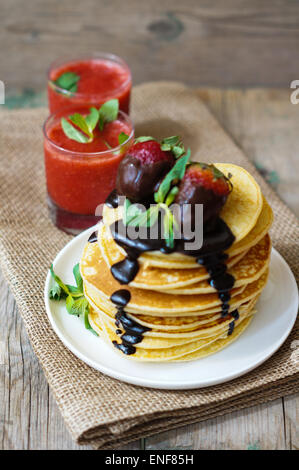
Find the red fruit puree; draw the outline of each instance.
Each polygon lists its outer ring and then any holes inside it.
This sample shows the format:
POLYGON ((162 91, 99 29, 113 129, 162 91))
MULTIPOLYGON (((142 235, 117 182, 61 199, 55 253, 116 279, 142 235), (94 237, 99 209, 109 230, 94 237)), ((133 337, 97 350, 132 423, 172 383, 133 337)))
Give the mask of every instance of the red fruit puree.
POLYGON ((62 109, 73 109, 82 106, 93 106, 100 107, 104 102, 114 98, 119 99, 119 106, 121 110, 127 113, 129 112, 129 106, 131 87, 131 74, 127 65, 120 59, 115 56, 115 60, 111 59, 93 58, 67 62, 61 65, 53 66, 49 73, 48 95, 50 112, 52 113, 62 109), (77 90, 73 93, 66 91, 64 94, 53 82, 66 72, 75 72, 80 78, 77 84, 77 90))

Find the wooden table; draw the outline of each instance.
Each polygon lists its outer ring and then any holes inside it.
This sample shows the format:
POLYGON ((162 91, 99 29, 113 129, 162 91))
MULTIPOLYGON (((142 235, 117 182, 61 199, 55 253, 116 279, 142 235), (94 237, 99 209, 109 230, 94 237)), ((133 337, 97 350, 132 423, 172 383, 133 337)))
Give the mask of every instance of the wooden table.
POLYGON ((264 86, 287 87, 291 81, 298 78, 299 50, 298 46, 299 26, 299 3, 293 0, 184 0, 149 0, 145 1, 135 0, 86 0, 82 2, 70 0, 29 0, 24 9, 24 0, 0 0, 1 7, 0 24, 0 79, 10 88, 43 89, 45 82, 45 75, 50 62, 61 56, 77 56, 93 50, 109 51, 125 58, 132 69, 135 84, 151 80, 179 80, 193 86, 240 87, 264 86))
MULTIPOLYGON (((65 426, 42 370, 33 352, 17 309, 14 299, 2 277, 0 277, 0 341, 4 349, 4 365, 0 365, 0 449, 88 449, 77 445, 72 440, 65 426)), ((290 90, 257 89, 237 90, 201 89, 198 93, 229 133, 255 163, 261 166, 261 170, 276 188, 282 199, 299 215, 299 135, 298 131, 299 107, 290 103, 290 90)), ((191 425, 135 442, 124 447, 130 449, 299 449, 299 394, 268 403, 197 424, 191 425)), ((32 102, 36 103, 36 97, 32 95, 32 102)))

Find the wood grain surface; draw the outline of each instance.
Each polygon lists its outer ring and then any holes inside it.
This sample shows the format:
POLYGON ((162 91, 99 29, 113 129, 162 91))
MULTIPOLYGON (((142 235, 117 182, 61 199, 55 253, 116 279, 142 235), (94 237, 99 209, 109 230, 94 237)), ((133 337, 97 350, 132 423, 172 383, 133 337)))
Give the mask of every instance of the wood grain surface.
POLYGON ((183 2, 178 0, 127 0, 87 0, 81 2, 70 0, 0 0, 0 79, 5 82, 8 91, 24 88, 35 89, 44 89, 46 72, 50 62, 60 56, 76 56, 92 51, 109 51, 126 58, 132 70, 135 83, 160 79, 180 80, 193 86, 242 87, 257 86, 288 87, 292 80, 298 79, 299 47, 299 2, 292 0, 187 0, 183 2))
MULTIPOLYGON (((3 278, 0 277, 0 449, 89 449, 75 444, 68 433, 40 366, 33 352, 13 298, 3 278)), ((201 89, 198 93, 229 133, 253 161, 260 164, 265 175, 275 186, 282 199, 299 215, 299 186, 298 182, 299 166, 298 150, 299 144, 298 123, 299 105, 291 105, 288 90, 237 90, 201 89)), ((190 425, 129 444, 125 449, 299 449, 299 394, 197 424, 190 425)))

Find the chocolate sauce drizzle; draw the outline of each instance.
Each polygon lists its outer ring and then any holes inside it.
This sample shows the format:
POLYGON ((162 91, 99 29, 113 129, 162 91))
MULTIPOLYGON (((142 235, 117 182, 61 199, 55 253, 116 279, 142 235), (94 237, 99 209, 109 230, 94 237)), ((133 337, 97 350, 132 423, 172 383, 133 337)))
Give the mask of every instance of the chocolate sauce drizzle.
MULTIPOLYGON (((229 315, 234 319, 229 323, 228 336, 233 333, 236 321, 240 317, 237 309, 229 314, 231 291, 235 282, 234 277, 228 273, 226 263, 227 255, 223 252, 231 246, 235 239, 228 225, 218 216, 213 222, 213 227, 206 225, 204 229, 202 247, 198 250, 185 250, 186 239, 175 240, 175 247, 171 250, 167 247, 163 238, 153 239, 149 238, 129 237, 123 222, 119 220, 110 225, 110 229, 115 242, 123 248, 127 254, 125 258, 111 267, 111 272, 114 278, 121 284, 129 284, 137 275, 139 268, 138 258, 143 252, 158 251, 165 253, 176 251, 196 258, 197 263, 205 267, 209 275, 209 284, 215 288, 221 301, 221 315, 223 319, 229 315)), ((124 308, 130 300, 130 292, 125 289, 114 292, 110 299, 117 307, 116 324, 117 328, 121 323, 126 332, 121 337, 123 343, 112 342, 116 347, 126 354, 134 354, 136 348, 132 345, 142 341, 142 334, 151 329, 143 327, 131 319, 127 317, 124 308)), ((115 190, 109 196, 106 203, 109 207, 118 208, 118 197, 115 190)), ((161 217, 156 223, 161 224, 161 217)))
POLYGON ((97 242, 97 232, 93 232, 88 239, 89 244, 90 243, 94 243, 97 242))
POLYGON ((106 200, 105 203, 108 207, 113 208, 117 208, 119 204, 119 199, 118 195, 116 191, 116 189, 114 189, 109 195, 106 200))
POLYGON ((117 244, 125 250, 127 254, 125 258, 111 267, 111 272, 115 279, 121 284, 128 284, 134 279, 138 272, 139 268, 139 264, 138 259, 141 254, 145 252, 159 250, 166 248, 164 240, 147 238, 129 238, 127 232, 126 228, 121 220, 119 220, 109 226, 113 237, 117 244))
POLYGON ((237 309, 232 312, 231 311, 231 315, 234 319, 233 321, 229 323, 228 334, 229 337, 233 332, 235 327, 235 321, 239 319, 239 314, 237 309))
POLYGON ((209 284, 217 290, 219 298, 221 301, 221 313, 222 319, 228 315, 229 311, 230 292, 234 285, 235 280, 233 276, 227 272, 227 266, 224 261, 228 258, 226 254, 222 252, 218 252, 213 254, 202 257, 197 258, 197 262, 205 267, 210 276, 209 280, 209 284))
POLYGON ((148 331, 151 329, 141 325, 132 319, 128 317, 124 309, 130 300, 131 296, 130 292, 126 289, 121 289, 114 292, 111 297, 111 301, 116 305, 117 309, 116 319, 115 324, 117 328, 116 330, 116 334, 120 334, 123 332, 119 328, 121 325, 124 331, 120 338, 122 343, 118 343, 117 341, 113 341, 113 345, 125 354, 128 355, 136 353, 136 348, 134 345, 142 341, 144 332, 148 331))

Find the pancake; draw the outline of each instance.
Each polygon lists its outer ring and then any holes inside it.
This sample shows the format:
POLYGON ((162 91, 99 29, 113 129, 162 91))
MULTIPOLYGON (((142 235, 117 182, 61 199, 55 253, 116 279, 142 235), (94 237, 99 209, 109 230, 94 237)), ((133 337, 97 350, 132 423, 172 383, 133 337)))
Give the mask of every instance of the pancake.
MULTIPOLYGON (((151 317, 148 322, 144 322, 139 318, 142 316, 135 316, 131 314, 127 315, 132 318, 140 324, 146 326, 151 329, 143 334, 144 339, 149 338, 183 339, 182 344, 186 339, 204 336, 211 336, 215 332, 228 325, 233 319, 233 315, 228 315, 225 317, 221 317, 221 315, 214 316, 204 320, 188 324, 188 329, 182 327, 186 326, 181 321, 181 317, 177 317, 173 319, 172 327, 175 326, 175 330, 172 328, 167 326, 167 331, 165 328, 161 330, 161 321, 165 319, 162 317, 151 317)), ((103 316, 108 323, 113 327, 115 323, 115 316, 110 316, 100 309, 90 300, 91 308, 89 316, 90 322, 92 322, 99 326, 101 324, 100 317, 103 316)), ((240 317, 243 318, 247 315, 252 312, 253 308, 257 302, 258 296, 241 306, 238 310, 240 317)), ((144 341, 142 341, 141 346, 146 348, 144 341)))
POLYGON ((225 222, 231 230, 235 237, 235 244, 244 238, 254 227, 262 210, 263 202, 263 197, 259 185, 251 175, 243 168, 236 165, 223 163, 216 163, 215 166, 230 179, 233 186, 233 190, 229 195, 227 200, 221 211, 220 216, 225 222))
MULTIPOLYGON (((244 256, 234 265, 228 271, 235 279, 234 288, 246 285, 253 282, 260 277, 265 272, 268 267, 270 258, 271 248, 271 241, 268 233, 263 239, 249 250, 245 256, 244 256)), ((183 288, 177 288, 170 290, 164 289, 163 291, 174 295, 181 294, 190 295, 204 293, 209 293, 215 291, 213 287, 209 285, 208 279, 203 281, 198 282, 183 288)))
POLYGON ((253 318, 253 314, 244 320, 236 326, 232 335, 223 337, 218 339, 206 346, 199 349, 191 353, 172 359, 173 361, 177 362, 188 361, 192 361, 203 358, 216 353, 223 349, 229 345, 237 339, 245 330, 250 324, 253 318))
MULTIPOLYGON (((220 305, 221 302, 217 293, 197 294, 191 296, 180 294, 175 296, 170 294, 145 290, 127 286, 127 290, 129 290, 132 298, 127 306, 128 312, 132 309, 141 313, 150 312, 154 314, 158 312, 181 313, 208 309, 220 305)), ((102 256, 99 248, 96 243, 87 243, 84 249, 80 265, 81 274, 88 297, 109 300, 112 294, 120 288, 118 283, 113 277, 102 256)), ((248 285, 246 290, 253 298, 256 287, 260 281, 258 280, 248 285)), ((231 298, 237 301, 243 293, 237 287, 231 290, 231 298)), ((267 279, 262 275, 260 279, 267 279)), ((263 280, 260 285, 263 287, 263 280)))
MULTIPOLYGON (((172 336, 170 334, 167 336, 151 335, 144 334, 141 342, 135 344, 135 347, 141 349, 164 349, 171 348, 175 346, 180 346, 191 343, 196 340, 202 339, 206 339, 218 337, 227 334, 228 328, 233 318, 229 318, 224 320, 221 324, 214 325, 204 330, 200 330, 196 333, 189 334, 188 337, 186 334, 180 336, 176 335, 172 336)), ((115 330, 114 324, 112 324, 103 317, 105 323, 113 330, 115 330)), ((248 314, 242 314, 236 322, 240 322, 248 316, 248 314)), ((119 341, 119 337, 116 336, 119 341)))
MULTIPOLYGON (((145 333, 145 335, 150 334, 156 334, 157 331, 160 336, 166 333, 177 334, 179 335, 192 332, 198 328, 211 322, 213 322, 221 318, 222 313, 219 309, 217 312, 205 315, 189 316, 184 316, 180 315, 174 316, 152 316, 141 314, 135 314, 131 312, 127 312, 128 317, 131 318, 139 324, 151 329, 150 333, 145 333)), ((108 321, 115 322, 115 313, 110 311, 104 304, 97 305, 86 295, 89 302, 92 307, 93 314, 93 318, 99 315, 103 315, 106 316, 108 321)), ((254 307, 259 297, 259 293, 254 298, 249 301, 245 302, 238 307, 238 311, 246 311, 254 307)), ((228 313, 233 312, 232 308, 228 313)))
MULTIPOLYGON (((157 296, 150 298, 151 291, 145 291, 146 297, 142 296, 143 292, 141 290, 135 297, 134 293, 138 290, 130 287, 132 299, 126 307, 126 311, 135 314, 145 314, 148 316, 153 316, 162 315, 166 317, 174 317, 180 315, 181 317, 202 316, 214 313, 219 313, 221 310, 221 303, 215 294, 208 294, 199 296, 202 300, 202 304, 197 304, 193 302, 188 303, 196 310, 189 310, 184 301, 190 296, 175 296, 180 298, 173 304, 174 306, 170 311, 169 306, 169 302, 167 302, 167 295, 171 299, 175 300, 174 296, 170 296, 167 294, 153 293, 157 296), (212 295, 214 300, 214 306, 209 308, 204 308, 205 304, 212 295), (155 301, 160 297, 163 301, 159 303, 158 307, 162 305, 166 308, 156 308, 155 301), (136 300, 139 300, 139 305, 135 304, 136 300), (181 301, 179 309, 179 300, 181 301), (143 303, 141 299, 145 300, 143 303)), ((266 285, 268 274, 268 270, 258 279, 244 288, 235 289, 237 292, 235 296, 231 298, 229 311, 235 310, 245 303, 249 301, 258 295, 266 285)), ((103 309, 113 315, 116 313, 116 308, 110 300, 110 296, 105 295, 98 289, 84 280, 84 294, 90 299, 102 310, 103 309)))
MULTIPOLYGON (((231 335, 227 336, 227 332, 218 335, 203 339, 197 339, 186 344, 174 346, 167 348, 148 349, 136 348, 136 352, 130 356, 130 359, 138 361, 149 362, 164 362, 176 359, 182 357, 186 360, 195 360, 192 358, 186 357, 186 356, 199 351, 202 350, 202 357, 214 353, 231 343, 240 333, 238 326, 243 324, 243 328, 241 328, 241 333, 249 325, 250 321, 250 317, 243 320, 236 320, 236 327, 231 335), (220 342, 212 348, 210 346, 218 340, 220 342), (204 351, 203 348, 207 348, 204 351)), ((103 339, 110 344, 114 342, 118 342, 119 338, 111 327, 102 319, 103 325, 103 339)), ((114 350, 120 353, 123 358, 123 354, 117 348, 114 350)))
MULTIPOLYGON (((175 317, 157 316, 156 317, 129 313, 128 315, 144 326, 154 329, 159 332, 159 334, 165 333, 180 334, 189 333, 211 322, 213 322, 221 318, 221 311, 216 312, 218 313, 195 316, 179 316, 175 317)), ((238 311, 244 312, 254 307, 258 299, 259 295, 256 296, 256 297, 247 302, 246 302, 239 306, 238 311)))

